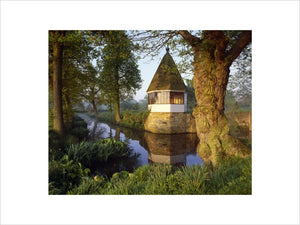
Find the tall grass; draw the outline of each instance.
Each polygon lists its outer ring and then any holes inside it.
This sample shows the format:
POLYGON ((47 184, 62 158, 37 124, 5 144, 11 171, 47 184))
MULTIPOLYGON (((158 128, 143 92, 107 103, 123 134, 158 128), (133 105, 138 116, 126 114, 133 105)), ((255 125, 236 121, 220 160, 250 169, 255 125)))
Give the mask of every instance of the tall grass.
POLYGON ((67 147, 67 154, 70 159, 76 161, 74 162, 79 162, 83 165, 88 168, 94 167, 95 165, 100 164, 109 160, 109 159, 125 157, 130 155, 131 151, 127 143, 107 138, 108 139, 102 139, 94 143, 84 141, 78 144, 74 144, 67 147))
POLYGON ((216 167, 204 167, 200 165, 188 167, 175 167, 171 165, 161 164, 146 165, 137 169, 132 173, 124 171, 116 173, 108 180, 102 177, 97 176, 93 178, 88 178, 78 186, 72 189, 68 194, 145 194, 149 195, 156 194, 195 194, 199 195, 224 194, 251 194, 252 190, 251 177, 251 158, 239 158, 235 157, 220 164, 216 167), (95 190, 95 192, 91 192, 91 190, 95 190))

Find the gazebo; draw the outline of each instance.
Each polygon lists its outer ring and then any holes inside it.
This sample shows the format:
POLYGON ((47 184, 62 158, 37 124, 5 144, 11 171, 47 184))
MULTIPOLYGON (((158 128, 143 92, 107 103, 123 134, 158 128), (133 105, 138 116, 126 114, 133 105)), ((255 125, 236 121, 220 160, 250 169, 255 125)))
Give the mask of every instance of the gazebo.
POLYGON ((186 88, 182 78, 172 57, 169 53, 169 48, 166 48, 166 53, 162 59, 150 84, 147 90, 148 96, 148 108, 153 112, 187 112, 187 97, 186 88))
POLYGON ((182 78, 172 57, 169 53, 169 48, 167 48, 166 53, 162 59, 147 90, 148 98, 148 109, 151 111, 144 124, 145 130, 154 133, 166 134, 187 133, 196 133, 195 121, 191 113, 187 113, 187 97, 186 88, 182 78))

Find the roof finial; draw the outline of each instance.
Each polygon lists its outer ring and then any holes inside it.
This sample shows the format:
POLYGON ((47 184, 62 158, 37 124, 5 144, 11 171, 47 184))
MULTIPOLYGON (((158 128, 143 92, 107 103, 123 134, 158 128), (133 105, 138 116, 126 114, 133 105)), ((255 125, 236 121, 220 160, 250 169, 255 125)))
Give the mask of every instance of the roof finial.
POLYGON ((167 47, 166 50, 167 53, 169 53, 169 47, 167 47))

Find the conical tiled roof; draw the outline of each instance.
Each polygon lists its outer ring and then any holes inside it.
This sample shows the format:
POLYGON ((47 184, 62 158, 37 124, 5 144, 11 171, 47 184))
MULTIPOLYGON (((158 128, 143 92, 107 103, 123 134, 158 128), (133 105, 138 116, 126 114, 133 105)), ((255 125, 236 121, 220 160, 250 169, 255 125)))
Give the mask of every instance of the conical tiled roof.
POLYGON ((147 90, 147 92, 153 91, 156 90, 168 90, 185 91, 186 89, 185 85, 181 76, 174 61, 172 57, 169 53, 168 49, 167 47, 167 51, 162 60, 156 71, 156 72, 147 90))

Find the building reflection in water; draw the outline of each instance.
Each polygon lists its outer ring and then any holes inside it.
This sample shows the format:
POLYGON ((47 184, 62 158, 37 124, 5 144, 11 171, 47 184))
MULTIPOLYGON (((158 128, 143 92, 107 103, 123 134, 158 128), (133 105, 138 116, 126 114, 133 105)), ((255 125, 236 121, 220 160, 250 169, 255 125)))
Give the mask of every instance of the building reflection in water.
POLYGON ((146 132, 144 132, 144 139, 147 146, 145 146, 148 151, 148 158, 150 163, 163 163, 179 165, 186 165, 186 156, 191 153, 196 151, 197 144, 198 140, 196 134, 174 134, 170 135, 162 134, 157 134, 146 132))
POLYGON ((114 138, 118 140, 124 141, 127 139, 130 146, 133 150, 133 153, 139 154, 137 165, 140 166, 150 163, 163 163, 190 166, 196 164, 202 164, 203 162, 196 151, 198 140, 196 133, 184 134, 158 134, 131 129, 122 127, 110 126, 107 124, 99 122, 83 114, 80 116, 88 123, 88 127, 90 131, 90 141, 96 141, 103 138, 114 138))

